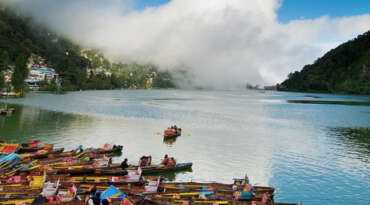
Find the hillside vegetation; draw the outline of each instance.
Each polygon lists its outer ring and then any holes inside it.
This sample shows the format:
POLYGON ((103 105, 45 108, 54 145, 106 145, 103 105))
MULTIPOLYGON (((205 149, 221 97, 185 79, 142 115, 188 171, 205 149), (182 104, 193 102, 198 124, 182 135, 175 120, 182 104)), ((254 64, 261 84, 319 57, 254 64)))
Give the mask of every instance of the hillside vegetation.
MULTIPOLYGON (((59 75, 63 90, 98 89, 131 88, 153 88, 151 87, 164 88, 175 87, 169 72, 160 72, 156 66, 152 65, 145 65, 130 63, 112 63, 96 50, 83 48, 69 40, 50 31, 41 25, 34 23, 30 17, 26 17, 19 15, 16 11, 6 8, 0 4, 0 71, 9 69, 16 70, 17 60, 19 65, 26 64, 30 56, 38 56, 44 60, 45 64, 49 67, 54 68, 59 75)), ((0 72, 0 88, 5 86, 4 77, 4 73, 0 72)), ((55 86, 46 85, 45 88, 55 88, 55 86)), ((24 79, 20 81, 22 83, 24 79)))
POLYGON ((291 91, 324 92, 337 93, 366 94, 370 94, 370 30, 354 39, 347 42, 328 52, 322 57, 316 60, 313 64, 304 66, 301 71, 297 71, 288 75, 288 79, 278 86, 278 90, 291 91))

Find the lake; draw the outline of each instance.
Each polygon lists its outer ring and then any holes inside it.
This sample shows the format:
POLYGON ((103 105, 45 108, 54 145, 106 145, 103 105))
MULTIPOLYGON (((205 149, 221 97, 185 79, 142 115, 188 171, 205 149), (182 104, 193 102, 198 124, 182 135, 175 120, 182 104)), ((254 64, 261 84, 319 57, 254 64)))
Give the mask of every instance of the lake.
POLYGON ((165 153, 173 156, 180 162, 194 162, 192 172, 184 172, 167 176, 172 180, 215 181, 230 183, 234 177, 243 177, 247 173, 252 184, 272 186, 276 188, 275 200, 285 202, 302 202, 306 205, 329 204, 370 204, 370 115, 369 96, 362 96, 276 92, 270 91, 262 92, 258 91, 160 90, 116 90, 112 91, 92 91, 72 92, 62 95, 42 93, 31 93, 24 99, 9 99, 10 106, 16 108, 16 113, 10 117, 0 117, 0 139, 20 143, 39 138, 44 143, 53 143, 58 147, 75 148, 82 143, 86 147, 100 147, 107 143, 124 145, 123 156, 114 160, 118 162, 127 156, 130 163, 137 164, 141 155, 151 155, 154 162, 159 162, 165 153), (182 128, 183 134, 174 141, 163 141, 163 136, 155 134, 174 124, 182 128), (316 103, 310 101, 321 101, 316 103))

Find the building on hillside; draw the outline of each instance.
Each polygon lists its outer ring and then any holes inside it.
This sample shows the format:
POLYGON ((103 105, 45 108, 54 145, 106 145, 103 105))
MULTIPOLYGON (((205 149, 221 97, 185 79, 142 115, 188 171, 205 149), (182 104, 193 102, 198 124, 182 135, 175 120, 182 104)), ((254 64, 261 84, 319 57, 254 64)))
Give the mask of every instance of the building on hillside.
POLYGON ((29 58, 28 59, 27 68, 29 69, 33 69, 34 66, 36 66, 40 67, 45 65, 45 59, 35 54, 31 54, 29 58))
POLYGON ((102 73, 106 76, 109 77, 111 77, 112 73, 108 71, 104 68, 100 67, 101 68, 87 68, 86 70, 87 78, 91 78, 90 77, 91 74, 96 75, 102 73))
POLYGON ((29 72, 28 78, 24 81, 29 85, 31 89, 36 90, 39 88, 38 83, 39 81, 43 81, 44 80, 49 82, 53 79, 57 79, 58 77, 58 75, 53 68, 43 67, 42 67, 39 65, 35 64, 35 66, 34 64, 29 72))
POLYGON ((6 83, 12 82, 11 81, 11 77, 13 73, 13 71, 9 69, 4 71, 3 70, 4 75, 4 79, 6 83))

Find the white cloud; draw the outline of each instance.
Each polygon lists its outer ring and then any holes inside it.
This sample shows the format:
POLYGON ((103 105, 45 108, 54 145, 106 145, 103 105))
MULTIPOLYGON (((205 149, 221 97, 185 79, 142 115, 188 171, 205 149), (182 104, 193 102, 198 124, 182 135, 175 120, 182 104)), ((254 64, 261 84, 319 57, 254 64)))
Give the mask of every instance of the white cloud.
POLYGON ((332 19, 326 16, 314 19, 295 20, 283 25, 277 21, 277 11, 282 1, 273 0, 173 0, 167 4, 138 11, 131 9, 132 1, 120 0, 101 1, 97 0, 35 0, 31 2, 26 0, 13 0, 10 2, 22 2, 22 10, 30 12, 40 21, 46 24, 56 31, 65 35, 86 46, 93 46, 101 49, 112 58, 125 61, 153 62, 166 69, 176 69, 184 65, 194 75, 194 85, 221 88, 231 88, 244 85, 246 82, 262 84, 273 84, 283 81, 289 72, 301 69, 304 65, 312 62, 330 49, 370 29, 370 15, 365 15, 332 19))

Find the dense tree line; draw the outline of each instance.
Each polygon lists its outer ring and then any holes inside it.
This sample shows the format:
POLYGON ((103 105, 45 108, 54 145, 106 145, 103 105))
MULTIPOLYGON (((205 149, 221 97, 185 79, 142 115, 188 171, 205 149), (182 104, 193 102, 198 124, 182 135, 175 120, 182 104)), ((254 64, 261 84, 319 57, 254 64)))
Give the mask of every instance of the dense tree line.
MULTIPOLYGON (((17 12, 4 7, 0 3, 0 71, 3 71, 10 68, 14 70, 14 79, 12 79, 12 84, 16 91, 23 90, 24 86, 23 82, 27 74, 26 63, 31 54, 42 57, 45 61, 45 64, 53 68, 59 74, 60 84, 64 90, 97 89, 136 88, 148 88, 147 82, 149 78, 153 78, 153 82, 149 87, 167 88, 176 86, 171 81, 171 75, 166 72, 159 72, 157 68, 151 65, 123 64, 113 64, 95 49, 85 50, 68 39, 57 35, 36 23, 33 22, 31 18, 18 15, 17 12), (87 69, 93 69, 92 75, 88 75, 87 69)), ((40 82, 41 90, 47 90, 56 89, 56 81, 40 82)), ((0 88, 4 87, 4 73, 0 72, 0 88)))
POLYGON ((365 94, 370 94, 370 30, 354 39, 347 42, 330 51, 320 58, 316 60, 313 64, 304 66, 301 71, 297 71, 288 75, 288 79, 283 82, 279 87, 279 90, 296 91, 306 91, 321 92, 342 93, 365 94))

